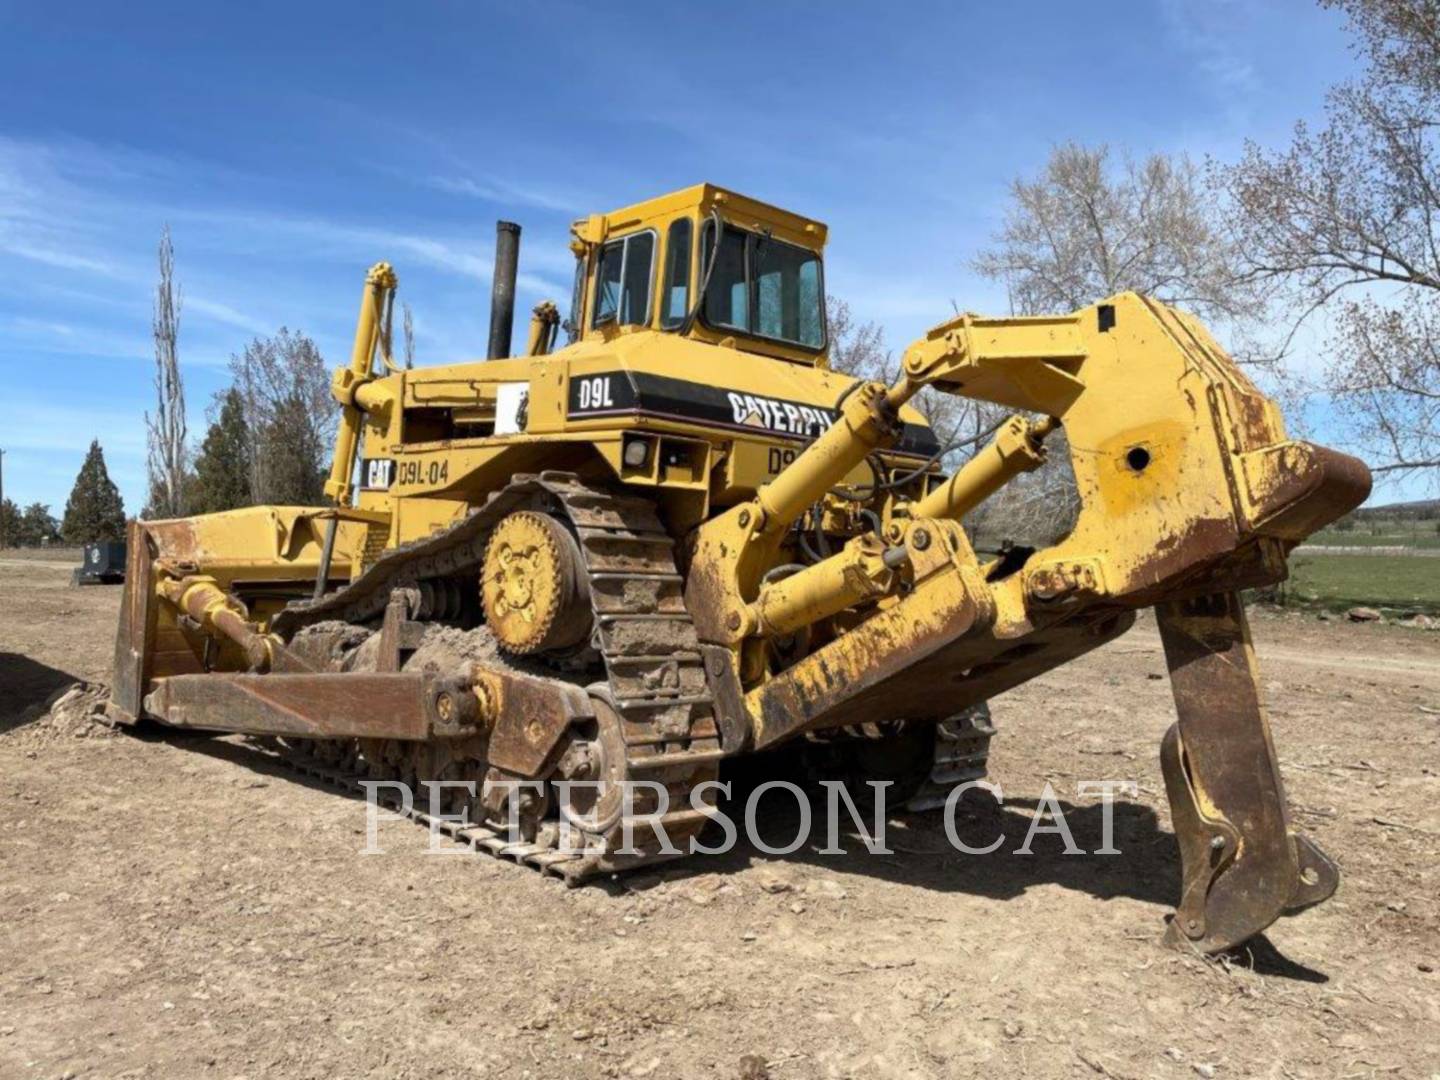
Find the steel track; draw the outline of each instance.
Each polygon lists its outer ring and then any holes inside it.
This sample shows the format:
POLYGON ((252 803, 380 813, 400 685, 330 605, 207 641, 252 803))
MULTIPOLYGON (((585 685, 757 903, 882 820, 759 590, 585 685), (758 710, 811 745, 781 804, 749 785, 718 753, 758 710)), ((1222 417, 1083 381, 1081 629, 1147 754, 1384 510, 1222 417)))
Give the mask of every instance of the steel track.
MULTIPOLYGON (((549 472, 517 478, 479 509, 448 530, 388 551, 351 584, 316 601, 296 603, 275 619, 276 631, 289 635, 321 620, 368 622, 383 612, 392 589, 479 573, 489 533, 508 512, 538 508, 565 518, 576 534, 588 579, 595 627, 592 643, 603 659, 608 680, 597 694, 618 719, 625 754, 621 778, 661 783, 669 795, 669 810, 659 818, 666 839, 682 853, 707 822, 707 813, 690 805, 696 785, 715 778, 723 755, 695 629, 683 603, 683 581, 674 563, 674 544, 649 501, 617 493, 571 474, 549 472)), ((664 851, 662 837, 641 820, 654 805, 641 795, 633 819, 617 818, 598 838, 599 853, 582 855, 553 849, 554 830, 542 830, 536 842, 513 843, 489 824, 438 822, 438 827, 462 843, 561 877, 573 885, 602 874, 639 867, 677 857, 664 851), (638 854, 620 854, 628 825, 638 854)), ((332 784, 362 791, 362 781, 384 778, 387 770, 418 779, 484 780, 487 764, 481 759, 440 762, 433 744, 389 744, 403 759, 387 764, 369 760, 360 743, 305 743, 335 760, 327 761, 286 744, 282 757, 298 770, 332 784)), ((428 826, 432 816, 412 809, 408 816, 428 826)))

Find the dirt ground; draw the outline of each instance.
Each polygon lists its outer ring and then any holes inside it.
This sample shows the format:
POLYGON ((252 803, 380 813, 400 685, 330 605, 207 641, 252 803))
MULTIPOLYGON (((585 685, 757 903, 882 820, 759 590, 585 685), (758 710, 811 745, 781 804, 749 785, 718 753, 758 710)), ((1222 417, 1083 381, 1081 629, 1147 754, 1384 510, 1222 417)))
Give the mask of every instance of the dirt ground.
MULTIPOLYGON (((749 849, 605 886, 569 890, 526 869, 480 857, 427 857, 425 831, 404 821, 381 826, 385 855, 363 856, 364 804, 271 767, 241 740, 147 739, 49 723, 43 702, 73 681, 107 679, 119 588, 67 589, 69 562, 53 553, 26 560, 0 556, 0 1077, 1005 1077, 1437 1077, 1440 1059, 1440 633, 1258 613, 1254 623, 1273 724, 1296 820, 1342 865, 1342 889, 1330 903, 1277 924, 1244 955, 1213 962, 1162 947, 1163 920, 1178 896, 1177 861, 1155 752, 1174 711, 1153 622, 1085 660, 997 699, 992 772, 1008 796, 1005 810, 976 810, 975 843, 1004 830, 1008 842, 991 857, 965 857, 948 846, 937 815, 897 820, 888 833, 894 856, 820 856, 817 841, 786 858, 749 849), (1058 836, 1037 838, 1032 856, 1015 854, 1047 779, 1061 797, 1078 844, 1100 846, 1099 800, 1075 793, 1081 778, 1135 779, 1139 794, 1115 807, 1117 856, 1065 856, 1058 836)), ((776 802, 775 843, 797 819, 776 802)))

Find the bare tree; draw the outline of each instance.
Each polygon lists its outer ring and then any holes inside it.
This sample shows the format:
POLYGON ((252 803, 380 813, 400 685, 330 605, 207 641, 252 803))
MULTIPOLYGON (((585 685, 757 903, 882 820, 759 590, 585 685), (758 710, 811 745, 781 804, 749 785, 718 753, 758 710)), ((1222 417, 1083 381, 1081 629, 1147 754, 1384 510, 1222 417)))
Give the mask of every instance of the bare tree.
POLYGON ((315 343, 308 336, 282 328, 271 338, 255 338, 242 353, 232 356, 229 365, 235 388, 244 402, 246 424, 252 434, 251 486, 254 503, 320 503, 338 409, 330 391, 330 374, 315 343))
MULTIPOLYGON (((1007 541, 1021 544, 1042 536, 1054 538, 1070 528, 1074 515, 1073 472, 1069 500, 1051 498, 1024 479, 1011 484, 967 519, 967 527, 983 529, 983 542, 995 548, 1007 541), (1017 483, 1025 496, 1017 502, 1015 491, 1017 483)), ((940 459, 945 470, 955 471, 988 443, 989 436, 1010 412, 1004 407, 926 388, 911 401, 930 425, 941 446, 940 459)), ((848 303, 831 295, 827 299, 827 323, 831 368, 857 377, 892 383, 898 378, 899 364, 886 344, 882 327, 873 321, 857 322, 848 303)))
POLYGON ((1341 410, 1351 435, 1377 459, 1374 472, 1404 474, 1426 469, 1440 472, 1440 302, 1417 289, 1387 305, 1368 299, 1345 303, 1337 326, 1335 355, 1327 371, 1329 388, 1350 408, 1341 410))
MULTIPOLYGON (((882 326, 873 321, 857 322, 848 303, 832 295, 827 297, 827 327, 829 344, 829 364, 832 369, 852 376, 892 383, 899 377, 900 366, 886 342, 882 326)), ((997 407, 925 388, 911 402, 926 419, 943 445, 953 444, 962 439, 982 432, 992 426, 998 415, 997 407)), ((947 453, 947 464, 953 464, 956 459, 947 453)), ((967 452, 962 452, 957 460, 970 456, 967 452)), ((967 444, 961 451, 970 451, 967 444)))
POLYGON ((187 472, 187 435, 183 381, 178 360, 178 334, 182 301, 179 287, 174 278, 174 254, 170 231, 167 224, 163 229, 158 251, 158 276, 152 322, 156 367, 154 379, 157 401, 155 413, 145 415, 148 448, 147 463, 150 498, 145 517, 175 517, 184 515, 187 472))
POLYGON ((992 247, 980 252, 973 265, 985 277, 1005 283, 1017 314, 1038 314, 1072 310, 1121 291, 1134 290, 1189 309, 1206 318, 1228 320, 1251 314, 1257 300, 1239 276, 1235 250, 1219 223, 1218 211, 1197 167, 1187 158, 1155 154, 1138 163, 1127 157, 1113 164, 1108 146, 1088 147, 1072 144, 1055 147, 1041 175, 1032 179, 1018 178, 1011 184, 1011 204, 992 247))
MULTIPOLYGON (((1016 315, 1070 311, 1122 291, 1137 291, 1190 310, 1206 319, 1242 329, 1262 308, 1263 291, 1244 276, 1236 246, 1226 230, 1217 197, 1189 158, 1154 154, 1139 163, 1126 156, 1115 162, 1107 146, 1086 147, 1071 143, 1056 147, 1038 177, 1016 179, 1011 186, 1011 203, 991 246, 973 261, 979 274, 1005 284, 1016 315)), ((1072 527, 1080 504, 1065 434, 1061 429, 1047 439, 1048 462, 1035 472, 1017 477, 966 520, 982 544, 1039 546, 1055 542, 1072 527)))
POLYGON ((994 553, 1011 546, 1042 548, 1058 542, 1073 528, 1080 509, 1080 498, 1070 459, 1068 443, 1063 429, 1052 433, 1045 442, 1046 461, 1038 470, 1017 476, 965 517, 963 522, 977 550, 994 553))
POLYGON ((414 327, 411 309, 407 302, 402 302, 402 325, 404 364, 406 371, 414 368, 415 344, 414 327))
POLYGON ((1298 123, 1290 147, 1275 153, 1250 144, 1239 162, 1220 174, 1236 206, 1236 232, 1252 280, 1280 285, 1293 307, 1295 329, 1320 310, 1333 332, 1322 384, 1343 406, 1335 411, 1356 443, 1375 457, 1377 473, 1429 470, 1440 484, 1440 141, 1440 4, 1433 0, 1320 0, 1346 14, 1364 70, 1357 79, 1335 86, 1328 95, 1325 126, 1318 132, 1298 123))
POLYGON ((875 321, 857 322, 848 303, 830 294, 826 299, 827 336, 829 343, 829 368, 859 378, 882 379, 888 378, 891 365, 890 355, 885 342, 883 328, 875 321))

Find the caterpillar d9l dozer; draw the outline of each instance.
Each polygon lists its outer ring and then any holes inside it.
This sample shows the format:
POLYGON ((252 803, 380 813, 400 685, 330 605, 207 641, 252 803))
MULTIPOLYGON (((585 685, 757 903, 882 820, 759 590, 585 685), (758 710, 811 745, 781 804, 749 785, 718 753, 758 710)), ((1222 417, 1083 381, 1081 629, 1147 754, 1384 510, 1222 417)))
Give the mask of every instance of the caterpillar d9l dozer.
POLYGON ((1334 892, 1335 866, 1289 823, 1239 590, 1282 581, 1291 547, 1365 499, 1371 478, 1359 461, 1286 436, 1279 414, 1193 318, 1134 293, 1051 318, 954 317, 908 347, 894 385, 855 380, 827 369, 821 224, 706 184, 574 224, 577 271, 565 346, 555 305, 536 307, 525 357, 508 358, 518 228, 501 223, 489 360, 401 371, 390 357, 388 323, 397 278, 382 262, 367 277, 351 363, 333 379, 342 412, 325 508, 265 507, 133 525, 111 708, 119 719, 266 736, 326 775, 474 782, 444 789, 444 809, 469 816, 458 837, 574 881, 667 858, 701 830, 722 760, 804 740, 841 757, 850 776, 893 780, 910 806, 934 805, 984 764, 987 699, 1118 637, 1144 606, 1156 608, 1179 716, 1160 750, 1184 871, 1174 939, 1222 950, 1334 892), (1067 435, 1081 506, 1072 530, 1050 548, 990 560, 978 558, 959 520, 1014 477, 1043 463, 1045 436, 1059 426, 1067 435), (924 386, 1016 410, 987 446, 947 477, 935 436, 909 401, 924 386), (569 793, 581 842, 558 825, 556 804, 569 793))

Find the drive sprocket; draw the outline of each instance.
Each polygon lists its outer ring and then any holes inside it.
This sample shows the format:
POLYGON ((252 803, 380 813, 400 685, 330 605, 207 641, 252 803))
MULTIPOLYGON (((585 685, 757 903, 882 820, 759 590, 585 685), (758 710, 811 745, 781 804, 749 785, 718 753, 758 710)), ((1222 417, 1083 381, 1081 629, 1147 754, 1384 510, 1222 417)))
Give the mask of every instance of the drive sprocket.
POLYGON ((496 526, 486 547, 481 576, 481 597, 486 619, 502 648, 515 655, 530 655, 568 649, 586 642, 593 624, 586 579, 574 535, 559 521, 544 513, 525 509, 505 515, 496 526))

